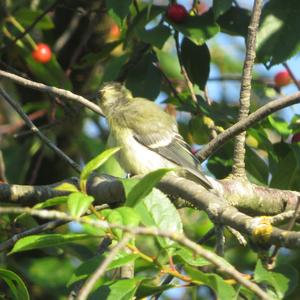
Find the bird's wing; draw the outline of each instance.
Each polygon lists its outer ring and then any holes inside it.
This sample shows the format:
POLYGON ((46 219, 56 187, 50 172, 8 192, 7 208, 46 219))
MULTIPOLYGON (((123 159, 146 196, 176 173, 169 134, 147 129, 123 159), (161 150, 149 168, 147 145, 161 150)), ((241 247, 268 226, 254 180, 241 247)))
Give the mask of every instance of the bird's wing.
POLYGON ((134 138, 141 144, 158 153, 165 158, 179 166, 183 167, 199 179, 204 186, 211 189, 211 185, 203 174, 199 160, 192 154, 190 146, 183 140, 182 136, 178 133, 178 129, 176 123, 173 118, 163 111, 155 104, 146 100, 138 99, 132 103, 130 109, 127 109, 127 113, 130 114, 125 116, 126 125, 133 131, 134 138), (143 101, 143 105, 139 104, 135 104, 139 101, 143 101), (139 118, 144 119, 139 122, 139 118), (145 118, 148 122, 145 124, 145 118), (135 120, 134 124, 131 120, 135 120))

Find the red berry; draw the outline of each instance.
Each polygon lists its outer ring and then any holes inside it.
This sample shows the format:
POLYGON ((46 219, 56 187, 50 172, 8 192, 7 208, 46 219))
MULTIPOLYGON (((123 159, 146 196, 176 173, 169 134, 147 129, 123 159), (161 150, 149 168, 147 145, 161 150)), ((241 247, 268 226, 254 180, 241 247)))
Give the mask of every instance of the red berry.
POLYGON ((300 132, 296 133, 293 135, 292 140, 291 142, 294 143, 300 142, 300 132))
POLYGON ((184 6, 174 3, 169 6, 167 10, 167 18, 176 23, 181 23, 185 20, 188 15, 188 13, 184 6))
POLYGON ((281 71, 279 72, 275 75, 275 76, 274 80, 277 87, 280 87, 288 85, 291 81, 291 78, 288 72, 289 71, 281 71))
POLYGON ((33 56, 34 60, 40 63, 46 63, 50 61, 52 54, 52 52, 50 48, 47 44, 42 43, 38 43, 34 51, 32 53, 32 58, 33 56))
POLYGON ((120 35, 121 35, 121 31, 119 26, 115 23, 113 23, 110 28, 109 32, 109 36, 110 38, 115 40, 119 39, 120 35))

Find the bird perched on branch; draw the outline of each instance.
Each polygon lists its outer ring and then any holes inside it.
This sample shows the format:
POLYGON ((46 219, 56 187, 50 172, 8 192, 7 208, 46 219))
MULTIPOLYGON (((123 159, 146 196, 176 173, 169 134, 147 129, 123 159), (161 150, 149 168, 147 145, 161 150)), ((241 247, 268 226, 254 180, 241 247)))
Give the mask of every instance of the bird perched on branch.
POLYGON ((210 183, 202 172, 199 160, 192 153, 190 147, 183 139, 179 133, 176 121, 153 102, 143 98, 133 97, 130 91, 121 84, 116 82, 110 82, 103 85, 99 92, 99 105, 103 111, 106 117, 110 127, 110 133, 108 143, 112 148, 117 146, 121 148, 117 154, 117 158, 120 164, 125 171, 133 175, 146 174, 157 169, 164 168, 178 168, 176 174, 199 183, 208 189, 212 188, 210 183))

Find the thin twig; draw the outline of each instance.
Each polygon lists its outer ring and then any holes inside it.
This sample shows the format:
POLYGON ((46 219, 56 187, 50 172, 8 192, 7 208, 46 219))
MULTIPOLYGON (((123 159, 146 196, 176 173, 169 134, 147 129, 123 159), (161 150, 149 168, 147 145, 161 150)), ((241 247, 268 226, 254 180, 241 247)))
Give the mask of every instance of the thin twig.
POLYGON ((293 82, 297 87, 298 90, 300 90, 300 84, 299 82, 290 68, 287 63, 288 62, 284 62, 283 65, 288 72, 290 76, 291 77, 293 82))
POLYGON ((230 276, 238 282, 252 291, 260 298, 266 300, 271 300, 270 296, 257 285, 246 278, 230 264, 214 253, 207 250, 196 243, 190 240, 182 234, 165 230, 161 230, 155 227, 143 228, 145 227, 131 227, 118 224, 111 224, 105 221, 98 220, 86 219, 79 217, 72 217, 60 211, 40 209, 33 209, 29 207, 0 207, 0 214, 7 214, 5 213, 14 214, 25 213, 42 218, 51 219, 58 219, 68 221, 76 221, 80 223, 89 224, 96 227, 100 227, 105 229, 114 228, 118 228, 132 235, 145 235, 166 237, 190 249, 210 262, 220 269, 221 272, 230 276))
POLYGON ((71 100, 75 101, 81 104, 95 112, 103 116, 105 115, 103 113, 99 106, 81 96, 75 94, 67 90, 62 89, 45 85, 45 84, 32 81, 11 73, 1 70, 0 71, 0 77, 2 77, 10 79, 17 83, 30 88, 43 92, 47 92, 71 100))
POLYGON ((97 281, 105 272, 110 263, 111 263, 120 250, 122 250, 130 240, 131 236, 130 234, 125 234, 123 238, 118 242, 116 246, 112 248, 108 255, 99 266, 96 270, 89 278, 85 283, 78 293, 77 300, 83 300, 87 299, 88 296, 97 281))
POLYGON ((58 4, 59 0, 56 0, 56 1, 43 11, 21 34, 17 36, 11 41, 6 45, 3 46, 0 50, 1 51, 13 45, 19 40, 21 39, 33 29, 39 21, 41 21, 44 16, 49 12, 54 9, 57 4, 58 4))
POLYGON ((75 12, 75 13, 70 21, 68 26, 67 27, 67 28, 62 34, 56 41, 53 47, 53 51, 56 53, 59 53, 64 46, 65 46, 72 36, 74 32, 75 32, 79 25, 82 17, 83 17, 83 14, 76 11, 75 12))
POLYGON ((17 241, 24 237, 43 232, 49 230, 51 230, 59 226, 63 225, 68 222, 64 220, 53 220, 41 225, 31 228, 27 230, 14 235, 10 238, 4 242, 0 243, 0 252, 12 247, 17 241))
MULTIPOLYGON (((249 26, 248 27, 248 33, 246 47, 246 53, 243 70, 241 86, 240 97, 239 122, 248 116, 249 112, 250 105, 251 89, 252 71, 256 55, 255 51, 256 49, 256 36, 260 18, 263 0, 255 0, 253 8, 253 11, 249 26)), ((245 165, 245 146, 246 132, 242 132, 236 137, 234 146, 233 165, 232 174, 235 176, 246 178, 245 165)))
POLYGON ((241 120, 218 135, 218 136, 203 147, 201 149, 197 154, 197 155, 201 160, 205 160, 210 155, 227 142, 233 137, 237 134, 240 133, 263 119, 269 115, 283 108, 290 106, 294 104, 300 103, 300 91, 292 95, 282 97, 276 100, 270 102, 258 109, 246 118, 241 120))
POLYGON ((0 94, 13 108, 20 116, 24 121, 31 131, 35 133, 43 142, 61 158, 70 165, 73 169, 79 173, 81 172, 81 167, 61 150, 55 145, 42 133, 39 130, 32 122, 24 112, 19 104, 14 101, 0 86, 0 94))
POLYGON ((224 225, 220 224, 215 224, 215 228, 216 242, 216 250, 215 248, 216 254, 217 254, 222 257, 224 257, 225 242, 224 229, 224 225))
MULTIPOLYGON (((300 196, 298 196, 297 203, 294 211, 293 214, 292 218, 291 218, 289 223, 287 227, 287 230, 291 230, 294 226, 297 219, 300 205, 300 196)), ((268 267, 271 268, 275 265, 276 258, 278 254, 280 248, 281 247, 277 245, 274 249, 273 252, 268 261, 268 267)))

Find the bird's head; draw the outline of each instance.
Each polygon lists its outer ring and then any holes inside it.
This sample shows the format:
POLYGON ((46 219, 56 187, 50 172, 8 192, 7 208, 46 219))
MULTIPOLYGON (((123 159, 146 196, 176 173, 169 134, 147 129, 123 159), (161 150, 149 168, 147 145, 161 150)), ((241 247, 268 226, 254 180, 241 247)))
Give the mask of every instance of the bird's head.
POLYGON ((99 105, 103 111, 105 115, 107 115, 123 106, 130 102, 132 98, 132 94, 131 93, 125 86, 120 83, 116 82, 108 82, 103 84, 99 91, 99 105))

